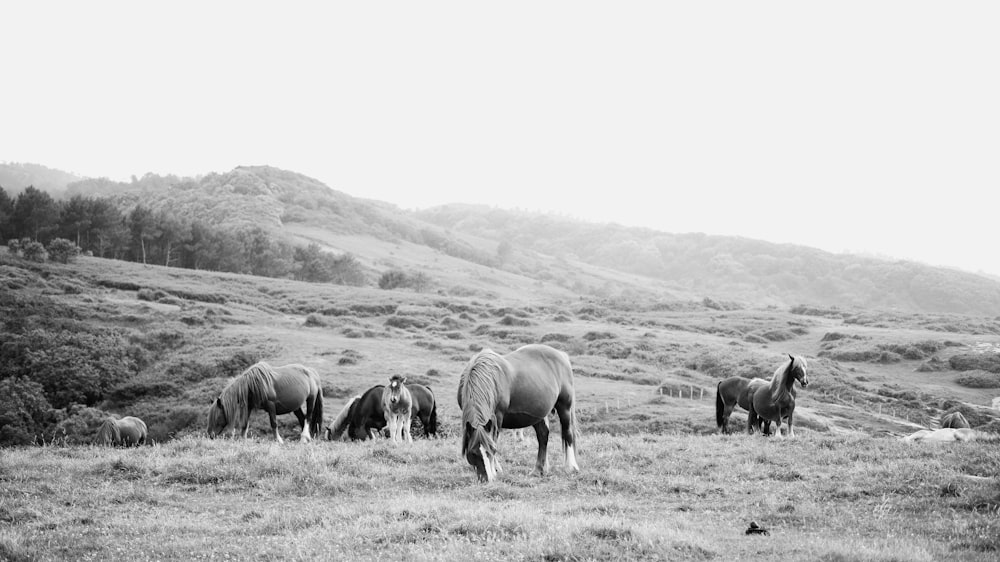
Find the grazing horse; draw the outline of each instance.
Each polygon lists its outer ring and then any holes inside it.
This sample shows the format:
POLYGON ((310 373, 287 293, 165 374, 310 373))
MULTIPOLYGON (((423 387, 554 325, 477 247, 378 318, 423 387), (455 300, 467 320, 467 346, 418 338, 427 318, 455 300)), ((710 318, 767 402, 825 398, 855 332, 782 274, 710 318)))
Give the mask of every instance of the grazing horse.
POLYGON ((237 377, 230 381, 210 407, 208 414, 208 435, 213 437, 223 432, 228 427, 232 427, 234 434, 238 430, 247 438, 251 414, 254 409, 264 409, 268 414, 271 428, 277 442, 284 442, 277 429, 276 416, 293 412, 300 424, 302 441, 310 441, 312 435, 319 435, 323 418, 323 397, 320 379, 316 371, 296 363, 275 368, 264 362, 258 362, 250 367, 237 377))
POLYGON ((346 419, 341 420, 341 424, 335 423, 328 435, 328 439, 339 439, 346 429, 347 436, 352 440, 363 440, 372 439, 385 427, 386 423, 382 407, 382 396, 384 389, 384 385, 375 385, 348 403, 347 408, 346 419))
MULTIPOLYGON (((717 384, 716 413, 717 426, 723 434, 729 433, 728 421, 734 409, 738 405, 745 410, 750 411, 750 397, 753 391, 759 387, 768 385, 769 381, 759 378, 749 379, 739 376, 732 376, 721 381, 717 384)), ((765 434, 769 434, 770 421, 762 419, 758 420, 764 427, 760 428, 765 434)))
POLYGON ((341 410, 333 422, 327 428, 325 434, 327 440, 340 440, 348 426, 351 409, 362 396, 357 394, 349 400, 341 410))
POLYGON ((383 412, 390 431, 390 437, 394 443, 404 439, 408 442, 412 442, 412 437, 410 431, 412 404, 411 394, 405 385, 405 377, 394 375, 390 379, 389 385, 383 389, 382 402, 383 412))
POLYGON ((147 425, 138 417, 127 416, 120 420, 110 417, 103 422, 98 430, 97 439, 97 444, 108 446, 138 446, 145 443, 147 436, 147 425))
POLYGON ((797 379, 803 387, 807 386, 807 363, 803 357, 789 355, 789 359, 777 368, 769 384, 760 386, 751 392, 749 413, 747 423, 747 432, 752 434, 760 419, 769 420, 776 423, 775 436, 781 438, 781 423, 783 419, 787 419, 787 426, 786 435, 794 438, 793 423, 793 414, 795 406, 795 393, 794 383, 797 379))
POLYGON ((480 481, 492 481, 501 470, 497 456, 497 440, 501 428, 514 429, 533 426, 539 444, 535 470, 541 475, 545 474, 547 466, 547 448, 549 433, 548 415, 554 408, 559 418, 567 468, 575 471, 579 470, 575 457, 576 425, 572 368, 567 354, 546 345, 532 343, 504 356, 487 349, 473 356, 462 373, 457 394, 458 404, 462 411, 462 454, 474 468, 480 481))
POLYGON ((406 387, 410 392, 412 407, 411 418, 415 417, 419 419, 424 428, 424 432, 426 437, 436 436, 437 432, 437 419, 436 398, 432 390, 427 386, 415 383, 406 384, 406 387))
POLYGON ((940 419, 940 428, 967 429, 971 427, 969 423, 961 412, 956 411, 945 415, 940 419))
MULTIPOLYGON (((340 440, 345 433, 352 440, 364 440, 373 438, 387 425, 382 404, 382 397, 385 387, 379 384, 367 390, 364 394, 353 397, 343 408, 332 425, 327 429, 326 438, 330 440, 340 440)), ((437 413, 435 396, 429 387, 415 383, 405 385, 410 393, 412 406, 411 419, 415 417, 420 420, 424 428, 425 435, 429 437, 437 434, 437 413)))

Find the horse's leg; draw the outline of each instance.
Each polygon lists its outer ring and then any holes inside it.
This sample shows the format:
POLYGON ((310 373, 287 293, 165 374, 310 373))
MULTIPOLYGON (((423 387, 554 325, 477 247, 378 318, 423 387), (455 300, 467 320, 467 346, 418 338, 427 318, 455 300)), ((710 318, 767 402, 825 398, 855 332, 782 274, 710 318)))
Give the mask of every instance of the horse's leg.
POLYGON ((789 412, 787 420, 787 435, 790 439, 794 437, 793 424, 793 412, 789 412))
POLYGON ((301 407, 293 411, 294 414, 299 422, 301 434, 300 440, 306 442, 311 441, 312 437, 309 426, 307 422, 308 417, 306 413, 304 413, 301 407))
POLYGON ((273 433, 275 437, 275 440, 279 443, 283 443, 283 440, 280 435, 277 428, 276 411, 276 407, 274 403, 269 401, 266 405, 266 409, 268 414, 271 427, 273 433))
POLYGON ((403 437, 407 442, 412 443, 411 426, 412 419, 412 415, 408 414, 403 415, 402 430, 404 433, 403 437))
POLYGON ((557 405, 555 409, 559 419, 561 427, 561 432, 565 456, 565 464, 567 469, 575 471, 579 471, 575 456, 575 418, 573 406, 561 408, 557 405))
POLYGON ((533 425, 535 430, 538 443, 538 452, 536 462, 536 470, 540 476, 544 476, 547 470, 547 445, 550 431, 547 417, 543 417, 540 421, 533 425))
POLYGON ((748 411, 747 426, 747 433, 753 435, 755 427, 759 425, 758 417, 755 410, 752 405, 748 411))
POLYGON ((782 439, 782 429, 781 424, 782 416, 782 412, 780 408, 778 408, 776 417, 775 422, 775 427, 774 434, 777 439, 782 439))

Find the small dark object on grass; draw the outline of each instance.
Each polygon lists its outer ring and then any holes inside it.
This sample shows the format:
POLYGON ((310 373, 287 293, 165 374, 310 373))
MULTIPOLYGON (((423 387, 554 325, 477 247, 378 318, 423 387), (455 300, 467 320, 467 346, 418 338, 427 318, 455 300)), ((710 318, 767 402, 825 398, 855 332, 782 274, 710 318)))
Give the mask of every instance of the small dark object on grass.
POLYGON ((747 535, 758 534, 769 535, 769 531, 764 528, 760 527, 756 522, 752 521, 749 526, 745 533, 747 535))

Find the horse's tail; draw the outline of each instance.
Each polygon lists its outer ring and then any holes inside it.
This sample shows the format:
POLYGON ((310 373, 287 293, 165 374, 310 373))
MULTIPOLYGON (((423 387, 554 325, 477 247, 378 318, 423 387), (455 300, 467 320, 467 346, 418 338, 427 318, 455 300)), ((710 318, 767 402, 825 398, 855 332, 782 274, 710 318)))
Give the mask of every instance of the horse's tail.
POLYGON ((724 424, 724 414, 725 406, 724 401, 722 397, 721 390, 721 381, 717 384, 716 405, 716 416, 717 426, 721 429, 724 424))
POLYGON ((579 451, 578 436, 579 436, 575 402, 570 409, 569 412, 570 421, 568 431, 564 432, 561 431, 562 437, 563 453, 565 455, 569 446, 573 446, 578 453, 579 451))
POLYGON ((437 431, 437 412, 436 399, 432 406, 427 425, 425 428, 425 432, 428 436, 432 435, 436 435, 437 431))
POLYGON ((308 422, 310 427, 310 434, 316 438, 320 438, 320 434, 322 430, 323 422, 323 393, 321 387, 317 392, 313 406, 311 418, 308 422))
POLYGON ((361 399, 361 395, 356 395, 349 400, 339 413, 332 424, 328 429, 328 440, 335 440, 340 439, 346 429, 351 418, 350 413, 357 402, 361 399))
POLYGON ((120 431, 117 422, 112 418, 107 418, 101 425, 98 431, 97 440, 97 444, 109 446, 116 445, 120 440, 120 431))

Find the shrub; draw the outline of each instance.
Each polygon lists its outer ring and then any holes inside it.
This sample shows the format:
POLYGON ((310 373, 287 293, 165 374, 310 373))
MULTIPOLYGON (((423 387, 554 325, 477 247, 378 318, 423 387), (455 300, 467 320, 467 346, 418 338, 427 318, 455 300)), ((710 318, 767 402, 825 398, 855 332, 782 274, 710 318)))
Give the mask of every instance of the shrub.
POLYGON ((959 371, 981 370, 993 373, 1000 373, 1000 354, 992 353, 972 353, 968 354, 960 354, 953 356, 949 359, 949 364, 952 369, 959 371))
POLYGON ((21 445, 31 444, 44 430, 47 419, 50 415, 51 407, 45 396, 44 388, 37 382, 23 378, 10 378, 0 381, 0 446, 21 445))
POLYGON ((50 260, 65 264, 74 260, 80 254, 81 250, 76 244, 69 240, 64 238, 56 238, 50 242, 47 249, 50 260))
POLYGON ((969 388, 1000 388, 1000 374, 979 370, 968 371, 959 376, 955 381, 960 385, 969 388))
POLYGON ((42 243, 35 241, 31 241, 22 246, 22 253, 24 257, 30 261, 42 263, 48 259, 48 253, 42 243))

